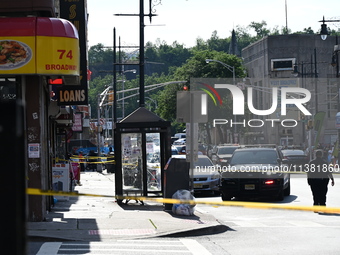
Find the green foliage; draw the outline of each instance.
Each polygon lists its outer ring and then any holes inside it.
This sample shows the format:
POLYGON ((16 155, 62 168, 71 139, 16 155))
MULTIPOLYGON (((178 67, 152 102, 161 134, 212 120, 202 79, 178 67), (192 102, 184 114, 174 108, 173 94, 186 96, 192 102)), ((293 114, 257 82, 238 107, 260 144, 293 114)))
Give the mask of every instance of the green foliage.
MULTIPOLYGON (((160 88, 149 90, 148 86, 154 84, 158 84, 170 81, 187 81, 187 87, 191 78, 232 78, 232 72, 220 63, 214 62, 206 63, 206 59, 214 59, 235 67, 235 77, 245 77, 245 69, 242 65, 242 60, 236 56, 228 54, 229 47, 231 40, 231 35, 227 38, 219 38, 217 31, 213 31, 211 37, 206 41, 198 37, 195 46, 191 48, 187 48, 182 44, 175 41, 170 45, 165 42, 158 39, 155 43, 147 42, 145 50, 145 107, 158 114, 161 118, 171 121, 173 124, 174 133, 183 131, 186 128, 184 124, 176 122, 176 99, 177 91, 183 90, 183 84, 177 84, 167 85, 160 88)), ((89 48, 89 68, 92 72, 92 80, 90 81, 89 98, 89 102, 91 105, 91 114, 92 118, 97 118, 97 105, 98 95, 108 86, 112 84, 113 58, 113 52, 112 48, 107 48, 102 44, 98 44, 89 48)), ((124 93, 124 116, 126 116, 139 107, 139 86, 138 65, 134 66, 129 66, 129 69, 137 68, 137 74, 126 73, 124 77, 121 76, 121 66, 117 67, 117 100, 117 118, 123 117, 122 104, 122 99, 123 93, 118 93, 123 90, 131 90, 124 93), (118 80, 125 80, 124 85, 118 80)), ((235 31, 239 50, 260 39, 266 36, 291 33, 291 30, 287 31, 285 27, 269 29, 265 21, 259 22, 252 22, 246 27, 236 26, 235 31), (250 32, 255 31, 255 36, 250 32)), ((228 93, 223 94, 223 106, 218 111, 224 111, 226 120, 232 118, 232 102, 228 93)), ((118 63, 125 63, 133 60, 138 62, 138 53, 135 51, 129 54, 123 51, 117 53, 116 59, 118 63)), ((213 119, 217 113, 215 106, 211 104, 208 115, 213 119)), ((314 32, 310 27, 298 32, 294 32, 300 34, 314 34, 314 32)), ((106 106, 106 110, 110 110, 110 106, 106 106)), ((209 104, 214 103, 209 100, 209 104)))

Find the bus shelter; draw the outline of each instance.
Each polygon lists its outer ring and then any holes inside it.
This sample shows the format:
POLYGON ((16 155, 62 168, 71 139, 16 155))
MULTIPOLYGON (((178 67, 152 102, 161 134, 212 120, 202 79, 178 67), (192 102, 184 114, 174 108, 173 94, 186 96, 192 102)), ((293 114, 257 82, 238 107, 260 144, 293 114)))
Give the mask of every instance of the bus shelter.
POLYGON ((140 107, 121 121, 117 123, 114 132, 114 142, 116 166, 115 175, 115 186, 118 205, 124 200, 129 201, 126 197, 131 196, 135 197, 158 196, 162 196, 164 191, 164 167, 171 155, 171 132, 170 127, 171 125, 169 121, 165 121, 153 113, 143 107, 140 107))

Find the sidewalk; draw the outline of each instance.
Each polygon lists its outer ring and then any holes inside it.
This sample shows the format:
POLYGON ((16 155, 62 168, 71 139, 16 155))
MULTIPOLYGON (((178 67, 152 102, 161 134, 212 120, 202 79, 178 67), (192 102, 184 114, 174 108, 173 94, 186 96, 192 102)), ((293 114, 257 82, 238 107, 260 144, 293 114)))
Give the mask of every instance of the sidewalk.
MULTIPOLYGON (((181 233, 186 234, 193 231, 196 235, 199 233, 204 234, 218 232, 227 227, 222 225, 211 215, 204 214, 196 210, 194 216, 180 216, 174 215, 170 212, 164 211, 163 204, 145 201, 143 205, 134 201, 119 206, 113 197, 99 197, 82 196, 78 197, 69 197, 67 201, 58 200, 52 210, 49 214, 45 222, 28 222, 27 227, 28 239, 65 240, 92 241, 99 241, 107 239, 126 239, 176 235, 181 233)), ((93 172, 81 172, 81 179, 82 186, 76 186, 74 189, 80 193, 104 195, 114 195, 114 174, 107 174, 105 169, 103 173, 93 172)))

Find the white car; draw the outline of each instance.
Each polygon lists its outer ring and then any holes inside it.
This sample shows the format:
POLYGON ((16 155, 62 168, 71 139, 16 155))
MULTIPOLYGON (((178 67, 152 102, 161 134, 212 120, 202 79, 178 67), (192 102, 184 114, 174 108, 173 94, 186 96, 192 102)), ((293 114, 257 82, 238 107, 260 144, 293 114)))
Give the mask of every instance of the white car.
POLYGON ((186 143, 186 138, 183 138, 179 139, 175 141, 174 141, 173 145, 185 145, 186 143))
MULTIPOLYGON (((219 194, 219 187, 221 178, 220 177, 220 173, 211 160, 208 156, 204 155, 198 155, 198 160, 194 162, 193 181, 194 188, 194 192, 205 192, 209 191, 214 193, 219 194)), ((186 155, 174 155, 171 157, 182 158, 186 158, 186 155)))

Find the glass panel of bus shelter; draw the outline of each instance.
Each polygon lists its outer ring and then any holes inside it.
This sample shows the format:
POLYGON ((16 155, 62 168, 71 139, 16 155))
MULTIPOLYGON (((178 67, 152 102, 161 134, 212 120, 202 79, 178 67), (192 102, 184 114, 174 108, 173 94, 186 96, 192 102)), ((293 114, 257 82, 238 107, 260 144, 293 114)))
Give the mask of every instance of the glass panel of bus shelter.
POLYGON ((126 133, 121 135, 122 151, 122 160, 123 194, 130 196, 142 196, 143 192, 143 175, 142 171, 143 167, 142 138, 142 133, 126 133))
POLYGON ((161 191, 161 171, 160 166, 161 162, 160 161, 161 157, 160 152, 160 134, 158 133, 147 133, 146 136, 146 142, 147 164, 147 190, 150 191, 161 191))

